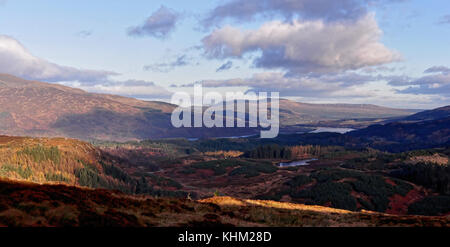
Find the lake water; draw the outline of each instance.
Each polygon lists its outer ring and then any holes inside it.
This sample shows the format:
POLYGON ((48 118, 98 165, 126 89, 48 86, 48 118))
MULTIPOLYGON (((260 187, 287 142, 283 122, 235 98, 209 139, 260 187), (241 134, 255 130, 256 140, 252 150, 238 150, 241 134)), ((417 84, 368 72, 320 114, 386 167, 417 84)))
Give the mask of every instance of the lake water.
POLYGON ((290 167, 301 166, 305 166, 310 165, 309 163, 313 161, 319 160, 317 159, 307 159, 305 160, 301 160, 284 163, 284 162, 279 163, 278 167, 290 167))
MULTIPOLYGON (((320 133, 327 132, 344 134, 354 130, 356 129, 348 128, 343 128, 323 127, 316 127, 318 128, 313 131, 307 132, 297 132, 297 134, 312 133, 320 133)), ((229 136, 215 137, 213 138, 220 139, 232 139, 245 138, 254 137, 258 135, 256 134, 251 134, 249 135, 233 136, 229 136)), ((188 141, 195 141, 200 140, 200 138, 187 138, 188 141)))
POLYGON ((315 130, 308 133, 321 133, 326 132, 337 133, 344 134, 354 130, 356 129, 346 128, 342 128, 324 127, 319 127, 315 130))
MULTIPOLYGON (((253 135, 248 135, 236 136, 232 136, 216 137, 213 138, 217 139, 234 139, 243 138, 247 138, 252 137, 257 135, 255 134, 251 134, 253 135)), ((187 138, 188 141, 193 141, 191 142, 195 141, 200 140, 200 138, 187 138)))

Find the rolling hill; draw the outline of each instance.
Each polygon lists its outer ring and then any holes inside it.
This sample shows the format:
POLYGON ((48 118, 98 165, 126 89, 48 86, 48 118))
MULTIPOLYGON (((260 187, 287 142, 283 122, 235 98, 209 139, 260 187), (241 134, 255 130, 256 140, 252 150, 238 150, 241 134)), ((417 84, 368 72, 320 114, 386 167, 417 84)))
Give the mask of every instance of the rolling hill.
POLYGON ((450 117, 440 118, 442 119, 414 122, 410 123, 400 122, 395 122, 382 125, 372 125, 366 128, 347 133, 346 136, 356 138, 353 142, 358 143, 382 150, 397 152, 418 149, 446 146, 450 146, 450 117))
POLYGON ((405 121, 418 121, 435 120, 450 117, 450 105, 449 105, 447 106, 446 106, 430 110, 420 112, 406 117, 401 120, 405 121))
POLYGON ((364 123, 358 124, 358 119, 361 123, 368 120, 371 123, 383 120, 381 119, 391 118, 413 114, 416 110, 398 109, 390 108, 367 104, 310 104, 281 99, 280 102, 280 117, 282 125, 286 126, 302 124, 305 125, 327 125, 327 123, 332 124, 352 126, 364 125, 364 123))
POLYGON ((152 102, 112 95, 90 93, 77 89, 55 84, 24 80, 10 75, 0 74, 0 134, 19 136, 41 136, 54 137, 58 136, 89 140, 93 139, 122 141, 164 137, 223 136, 225 131, 235 135, 249 133, 249 130, 235 129, 218 129, 207 131, 203 129, 174 129, 170 123, 170 114, 176 106, 162 102, 152 102))
MULTIPOLYGON (((258 133, 256 129, 230 128, 187 128, 175 129, 170 123, 170 115, 175 106, 168 103, 145 101, 113 95, 90 93, 77 89, 55 84, 26 80, 5 74, 0 74, 0 134, 19 136, 39 136, 54 137, 58 136, 74 138, 85 140, 113 140, 118 141, 137 140, 153 138, 194 137, 200 138, 208 137, 238 136, 258 133)), ((352 125, 359 120, 372 122, 381 119, 406 116, 413 113, 407 110, 392 109, 370 105, 353 105, 337 104, 333 105, 300 103, 287 100, 280 100, 280 120, 283 128, 301 124, 314 125, 318 123, 342 125, 342 118, 346 120, 345 124, 352 125), (330 123, 330 121, 339 121, 336 123, 330 123)))

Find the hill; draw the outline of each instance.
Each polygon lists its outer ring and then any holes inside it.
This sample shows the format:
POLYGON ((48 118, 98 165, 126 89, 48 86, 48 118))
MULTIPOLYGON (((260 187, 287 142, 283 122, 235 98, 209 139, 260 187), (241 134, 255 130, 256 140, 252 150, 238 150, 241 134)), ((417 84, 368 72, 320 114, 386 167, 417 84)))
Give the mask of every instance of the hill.
POLYGON ((134 190, 131 180, 127 180, 127 176, 117 169, 105 159, 102 159, 102 155, 100 151, 91 145, 87 143, 73 139, 57 138, 36 138, 16 137, 0 136, 0 177, 5 177, 11 179, 41 183, 63 183, 71 185, 108 188, 131 192, 134 190))
POLYGON ((418 149, 446 146, 450 146, 450 117, 446 117, 438 120, 422 121, 410 123, 398 122, 390 123, 383 125, 373 125, 366 128, 347 133, 346 136, 356 138, 353 143, 358 143, 361 145, 365 145, 382 150, 397 152, 418 149))
MULTIPOLYGON (((0 74, 0 134, 6 135, 23 136, 69 137, 85 140, 113 140, 118 141, 139 140, 153 138, 171 138, 175 137, 196 138, 246 135, 259 133, 256 129, 228 128, 183 128, 179 129, 173 128, 170 122, 170 116, 175 106, 167 103, 145 101, 113 95, 90 93, 77 89, 55 84, 26 80, 5 74, 0 74)), ((326 124, 330 121, 339 121, 343 119, 351 119, 344 123, 352 126, 357 124, 354 119, 370 119, 369 124, 380 118, 398 117, 408 115, 412 112, 369 105, 323 105, 305 104, 281 99, 280 106, 280 121, 284 127, 300 124, 326 124)), ((329 124, 340 125, 342 122, 329 124)))
POLYGON ((366 122, 373 123, 384 119, 410 115, 416 111, 412 110, 388 108, 369 104, 310 104, 281 99, 280 102, 280 115, 282 125, 286 126, 302 124, 303 125, 309 125, 340 126, 342 125, 356 127, 361 125, 363 126, 369 124, 366 122))
POLYGON ((449 212, 449 172, 448 165, 449 149, 414 151, 413 153, 387 154, 373 150, 354 150, 333 146, 281 146, 277 145, 260 146, 253 152, 223 151, 219 150, 203 152, 202 147, 192 142, 176 140, 149 141, 137 143, 112 144, 102 147, 95 146, 78 140, 59 138, 34 138, 1 136, 0 141, 0 177, 22 182, 31 182, 50 185, 61 184, 87 188, 102 188, 126 193, 131 196, 135 195, 180 198, 207 198, 218 193, 240 198, 262 199, 319 205, 354 211, 369 210, 383 213, 402 214, 445 215, 449 212), (276 164, 290 160, 317 158, 311 166, 281 168, 276 164), (424 162, 438 163, 434 165, 420 165, 424 162))
POLYGON ((216 129, 212 130, 198 129, 174 129, 170 122, 171 113, 176 106, 167 103, 143 101, 114 95, 96 94, 60 85, 21 79, 10 75, 0 74, 0 134, 19 136, 42 136, 53 137, 60 136, 88 140, 94 139, 123 141, 153 138, 178 137, 226 136, 225 132, 233 135, 248 134, 250 130, 234 129, 216 129))
POLYGON ((141 197, 131 196, 116 192, 99 189, 95 190, 59 185, 40 185, 28 183, 20 183, 7 180, 0 180, 0 226, 127 226, 138 227, 161 226, 201 226, 205 227, 218 226, 437 226, 448 227, 450 222, 448 217, 402 216, 397 216, 367 212, 354 212, 332 209, 324 207, 299 205, 267 201, 243 200, 219 197, 201 201, 195 201, 180 199, 141 197))
POLYGON ((430 110, 420 112, 406 117, 401 120, 405 121, 418 121, 435 120, 450 117, 450 105, 430 110))
MULTIPOLYGON (((108 154, 88 143, 73 139, 59 138, 38 138, 16 137, 0 136, 0 177, 21 181, 50 184, 64 184, 94 188, 100 188, 116 190, 131 194, 142 194, 162 196, 171 196, 186 197, 187 193, 177 190, 181 188, 173 181, 153 176, 151 180, 140 176, 133 176, 123 171, 117 164, 126 165, 131 161, 108 154)), ((150 168, 151 164, 147 162, 139 164, 150 168)), ((149 157, 143 156, 142 159, 146 159, 149 157)))

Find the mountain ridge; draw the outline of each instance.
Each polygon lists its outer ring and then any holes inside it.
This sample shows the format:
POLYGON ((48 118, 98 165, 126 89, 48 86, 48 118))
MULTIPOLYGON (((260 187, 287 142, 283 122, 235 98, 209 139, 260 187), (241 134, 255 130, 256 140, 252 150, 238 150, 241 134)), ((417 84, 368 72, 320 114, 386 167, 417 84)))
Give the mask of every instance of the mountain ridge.
MULTIPOLYGON (((176 106, 168 103, 155 101, 145 101, 116 95, 91 93, 78 89, 56 84, 27 80, 5 74, 0 74, 0 134, 7 135, 61 137, 77 138, 84 140, 111 140, 118 141, 139 140, 155 138, 199 138, 250 135, 259 133, 259 129, 243 128, 175 128, 170 124, 171 113, 176 106)), ((294 126, 293 131, 302 130, 300 125, 335 124, 341 124, 341 119, 352 119, 345 124, 360 124, 358 119, 365 119, 362 126, 390 117, 403 117, 412 114, 405 110, 363 105, 354 106, 347 104, 321 105, 295 102, 282 99, 280 103, 280 121, 283 127, 290 128, 294 126)))

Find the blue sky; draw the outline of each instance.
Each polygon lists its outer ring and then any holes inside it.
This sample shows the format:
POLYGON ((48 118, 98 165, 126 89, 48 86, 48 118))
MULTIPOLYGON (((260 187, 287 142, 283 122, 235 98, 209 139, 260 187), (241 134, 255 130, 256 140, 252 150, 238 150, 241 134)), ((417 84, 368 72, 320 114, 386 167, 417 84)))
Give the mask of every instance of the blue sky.
POLYGON ((270 0, 190 1, 126 1, 12 0, 0 1, 0 72, 14 74, 22 77, 79 87, 92 92, 113 93, 147 99, 168 99, 171 91, 186 90, 193 82, 202 82, 205 87, 222 92, 232 89, 263 91, 280 91, 281 96, 301 101, 327 103, 363 103, 406 108, 430 108, 450 104, 450 90, 450 2, 443 0, 322 0, 274 1, 270 0), (333 11, 332 6, 341 11, 333 11))

